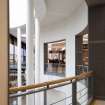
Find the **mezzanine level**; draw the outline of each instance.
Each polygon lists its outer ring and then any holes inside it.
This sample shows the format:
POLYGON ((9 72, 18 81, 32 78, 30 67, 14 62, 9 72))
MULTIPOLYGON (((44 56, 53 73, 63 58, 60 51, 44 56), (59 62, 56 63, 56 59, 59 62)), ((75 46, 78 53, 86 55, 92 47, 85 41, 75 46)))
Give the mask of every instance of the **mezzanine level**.
POLYGON ((19 97, 21 100, 22 98, 22 105, 26 105, 26 98, 27 100, 26 96, 29 96, 33 94, 35 95, 37 94, 41 94, 42 92, 44 100, 42 104, 38 104, 41 105, 71 105, 88 105, 86 104, 90 105, 91 101, 93 100, 92 95, 90 98, 89 95, 89 91, 90 89, 93 90, 91 89, 93 88, 89 88, 90 83, 91 84, 93 76, 93 72, 85 72, 81 74, 73 77, 69 77, 57 80, 54 80, 41 83, 29 85, 28 86, 14 87, 9 89, 10 105, 17 105, 19 97), (69 86, 69 90, 71 90, 69 94, 69 96, 60 97, 54 94, 57 94, 57 92, 53 90, 57 90, 57 88, 64 87, 65 85, 65 87, 69 86), (79 91, 78 89, 80 85, 77 84, 80 84, 80 83, 85 84, 85 86, 80 87, 79 91), (86 80, 84 83, 83 80, 86 80), (51 96, 52 95, 54 96, 51 96))

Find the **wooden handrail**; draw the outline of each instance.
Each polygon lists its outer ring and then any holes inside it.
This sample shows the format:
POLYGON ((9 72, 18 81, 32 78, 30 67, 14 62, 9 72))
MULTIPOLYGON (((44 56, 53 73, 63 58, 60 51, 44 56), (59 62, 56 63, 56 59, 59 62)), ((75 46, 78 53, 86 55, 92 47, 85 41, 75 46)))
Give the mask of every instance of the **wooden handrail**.
POLYGON ((23 91, 27 90, 40 88, 44 87, 49 88, 53 85, 57 85, 58 83, 58 85, 62 83, 64 83, 70 81, 72 83, 74 81, 78 81, 85 78, 92 77, 93 76, 93 72, 84 72, 79 75, 72 77, 62 78, 64 79, 53 80, 41 83, 30 85, 18 87, 9 88, 9 93, 15 93, 13 92, 23 91))

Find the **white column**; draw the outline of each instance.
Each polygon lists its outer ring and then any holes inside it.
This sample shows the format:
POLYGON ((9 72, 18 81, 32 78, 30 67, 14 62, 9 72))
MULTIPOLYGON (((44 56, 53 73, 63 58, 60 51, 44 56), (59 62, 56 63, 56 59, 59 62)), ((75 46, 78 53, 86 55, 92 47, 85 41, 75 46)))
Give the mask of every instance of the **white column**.
POLYGON ((40 35, 40 30, 39 21, 36 17, 35 19, 35 83, 38 83, 40 80, 40 36, 39 33, 40 35))
MULTIPOLYGON (((40 81, 40 29, 39 22, 38 18, 35 18, 35 83, 39 83, 40 81)), ((40 101, 41 95, 42 94, 38 93, 35 95, 35 105, 42 105, 40 101)))
MULTIPOLYGON (((33 0, 27 0, 27 15, 26 30, 26 84, 29 85, 34 83, 34 49, 33 45, 34 31, 34 5, 33 0)), ((34 105, 34 99, 35 101, 34 94, 31 95, 27 95, 26 101, 26 105, 34 105)))
POLYGON ((71 76, 75 76, 75 35, 71 35, 67 38, 69 39, 66 39, 66 77, 71 76))
MULTIPOLYGON (((19 28, 17 28, 17 46, 18 50, 16 51, 18 51, 17 56, 18 59, 17 64, 17 76, 18 82, 18 86, 19 88, 22 84, 22 80, 21 67, 21 29, 19 28)), ((22 98, 20 97, 18 97, 18 105, 22 105, 22 98)))
MULTIPOLYGON (((65 74, 66 72, 66 77, 71 76, 75 76, 75 35, 71 35, 67 37, 69 38, 66 39, 66 69, 65 74)), ((72 85, 71 84, 65 87, 66 88, 65 91, 66 97, 70 96, 72 93, 72 85)), ((72 99, 69 100, 66 100, 66 105, 70 104, 70 100, 72 101, 72 99)))

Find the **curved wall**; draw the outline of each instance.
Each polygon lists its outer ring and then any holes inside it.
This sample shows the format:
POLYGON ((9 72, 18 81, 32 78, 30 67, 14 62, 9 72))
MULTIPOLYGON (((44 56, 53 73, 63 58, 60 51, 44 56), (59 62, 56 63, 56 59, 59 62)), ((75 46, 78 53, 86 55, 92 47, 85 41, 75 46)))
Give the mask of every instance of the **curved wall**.
POLYGON ((72 14, 72 15, 59 23, 53 24, 49 26, 44 28, 45 27, 41 27, 40 45, 40 72, 41 76, 39 77, 44 78, 46 79, 40 81, 45 81, 51 79, 55 79, 59 78, 59 77, 44 75, 43 76, 44 72, 44 52, 43 54, 44 50, 44 42, 50 42, 58 40, 66 39, 66 76, 75 75, 75 35, 77 35, 79 33, 87 26, 88 22, 88 10, 87 5, 84 1, 72 14))

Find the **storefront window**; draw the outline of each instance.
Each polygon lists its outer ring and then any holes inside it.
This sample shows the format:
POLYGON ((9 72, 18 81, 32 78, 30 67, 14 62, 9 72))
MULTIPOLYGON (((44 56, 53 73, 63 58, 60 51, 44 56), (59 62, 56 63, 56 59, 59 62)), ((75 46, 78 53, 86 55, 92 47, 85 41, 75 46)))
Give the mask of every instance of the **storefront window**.
POLYGON ((48 74, 61 75, 63 76, 65 73, 65 65, 66 61, 65 58, 66 60, 65 55, 65 40, 61 41, 58 41, 49 43, 45 43, 44 46, 44 70, 45 74, 48 74))

